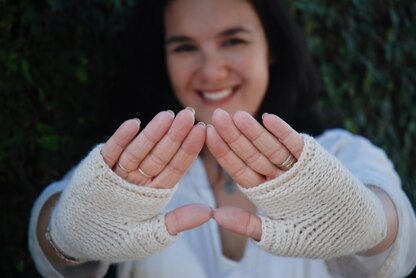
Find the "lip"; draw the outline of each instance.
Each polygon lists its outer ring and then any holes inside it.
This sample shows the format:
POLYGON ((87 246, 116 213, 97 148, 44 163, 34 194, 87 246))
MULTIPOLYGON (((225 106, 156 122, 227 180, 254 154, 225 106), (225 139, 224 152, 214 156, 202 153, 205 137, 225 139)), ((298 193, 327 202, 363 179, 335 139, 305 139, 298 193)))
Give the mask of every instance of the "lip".
POLYGON ((232 86, 234 87, 220 88, 213 88, 201 90, 196 91, 202 102, 207 105, 216 106, 224 105, 225 104, 234 97, 237 92, 239 88, 239 86, 232 86))

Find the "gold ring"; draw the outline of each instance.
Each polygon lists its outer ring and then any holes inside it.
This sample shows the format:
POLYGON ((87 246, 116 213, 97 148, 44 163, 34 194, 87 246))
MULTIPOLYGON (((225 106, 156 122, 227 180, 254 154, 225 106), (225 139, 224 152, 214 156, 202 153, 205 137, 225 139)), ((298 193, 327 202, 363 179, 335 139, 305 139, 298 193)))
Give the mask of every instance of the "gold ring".
POLYGON ((145 177, 150 179, 153 177, 147 174, 140 168, 138 168, 138 170, 140 173, 141 174, 145 177))
POLYGON ((278 165, 277 165, 281 170, 286 171, 293 167, 293 166, 297 161, 295 157, 291 154, 289 152, 289 155, 285 161, 278 165))
POLYGON ((120 169, 124 172, 128 174, 129 173, 133 171, 134 170, 129 170, 125 168, 125 167, 120 164, 120 162, 117 163, 117 164, 120 169))

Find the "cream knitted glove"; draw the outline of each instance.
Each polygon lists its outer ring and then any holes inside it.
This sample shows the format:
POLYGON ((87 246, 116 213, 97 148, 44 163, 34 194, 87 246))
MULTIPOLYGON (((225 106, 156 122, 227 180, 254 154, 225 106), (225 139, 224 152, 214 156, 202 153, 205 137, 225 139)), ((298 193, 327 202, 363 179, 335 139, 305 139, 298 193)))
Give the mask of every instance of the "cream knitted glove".
POLYGON ((282 256, 316 258, 325 259, 352 254, 369 249, 377 244, 385 237, 387 230, 387 222, 382 205, 377 196, 358 180, 334 157, 326 151, 311 137, 304 135, 304 148, 299 160, 291 170, 276 178, 253 188, 241 189, 252 202, 266 214, 261 216, 262 228, 262 238, 256 244, 272 254, 282 256))
POLYGON ((94 149, 81 163, 62 195, 52 215, 50 225, 50 236, 56 247, 66 255, 81 260, 101 260, 111 262, 117 262, 145 257, 150 255, 165 247, 176 238, 168 233, 165 226, 164 216, 158 215, 170 198, 175 189, 157 189, 130 184, 115 174, 107 165, 100 154, 101 145, 94 149))

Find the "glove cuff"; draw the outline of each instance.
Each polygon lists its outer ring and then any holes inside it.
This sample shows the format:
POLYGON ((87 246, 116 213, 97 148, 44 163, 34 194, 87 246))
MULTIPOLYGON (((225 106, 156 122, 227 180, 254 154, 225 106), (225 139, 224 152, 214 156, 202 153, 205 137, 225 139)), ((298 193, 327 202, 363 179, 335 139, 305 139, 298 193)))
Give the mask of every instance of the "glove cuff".
POLYGON ((100 152, 103 145, 99 145, 81 162, 61 197, 52 215, 50 225, 50 235, 57 248, 70 257, 83 260, 102 260, 114 262, 147 256, 167 245, 176 238, 167 232, 164 221, 164 216, 158 215, 170 199, 176 188, 168 189, 159 189, 136 185, 129 183, 114 173, 104 161, 100 152))
POLYGON ((277 255, 316 258, 331 258, 339 256, 352 254, 369 249, 377 244, 387 235, 387 222, 381 202, 375 194, 357 179, 334 157, 325 150, 310 136, 304 135, 304 148, 298 162, 287 172, 276 178, 252 188, 241 188, 242 192, 259 208, 266 214, 261 217, 262 225, 262 238, 257 244, 266 250, 277 255))

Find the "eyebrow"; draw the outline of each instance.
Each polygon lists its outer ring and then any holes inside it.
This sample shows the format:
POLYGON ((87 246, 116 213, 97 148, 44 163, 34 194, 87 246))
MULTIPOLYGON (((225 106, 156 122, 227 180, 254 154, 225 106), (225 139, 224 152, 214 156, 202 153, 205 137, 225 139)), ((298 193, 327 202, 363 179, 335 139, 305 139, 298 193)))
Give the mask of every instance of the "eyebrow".
POLYGON ((246 28, 242 27, 235 27, 227 29, 219 34, 221 35, 219 36, 229 36, 234 35, 238 33, 250 33, 250 30, 246 28))
POLYGON ((165 42, 165 44, 166 46, 170 44, 180 43, 187 42, 191 41, 191 38, 187 36, 183 35, 178 35, 180 36, 172 36, 168 38, 165 42))
MULTIPOLYGON (((223 37, 230 36, 240 33, 250 33, 250 30, 242 27, 233 27, 228 29, 227 29, 220 33, 219 36, 219 37, 223 37)), ((179 35, 175 36, 175 35, 166 39, 165 44, 166 46, 170 44, 181 43, 192 41, 191 37, 184 35, 179 35)))

